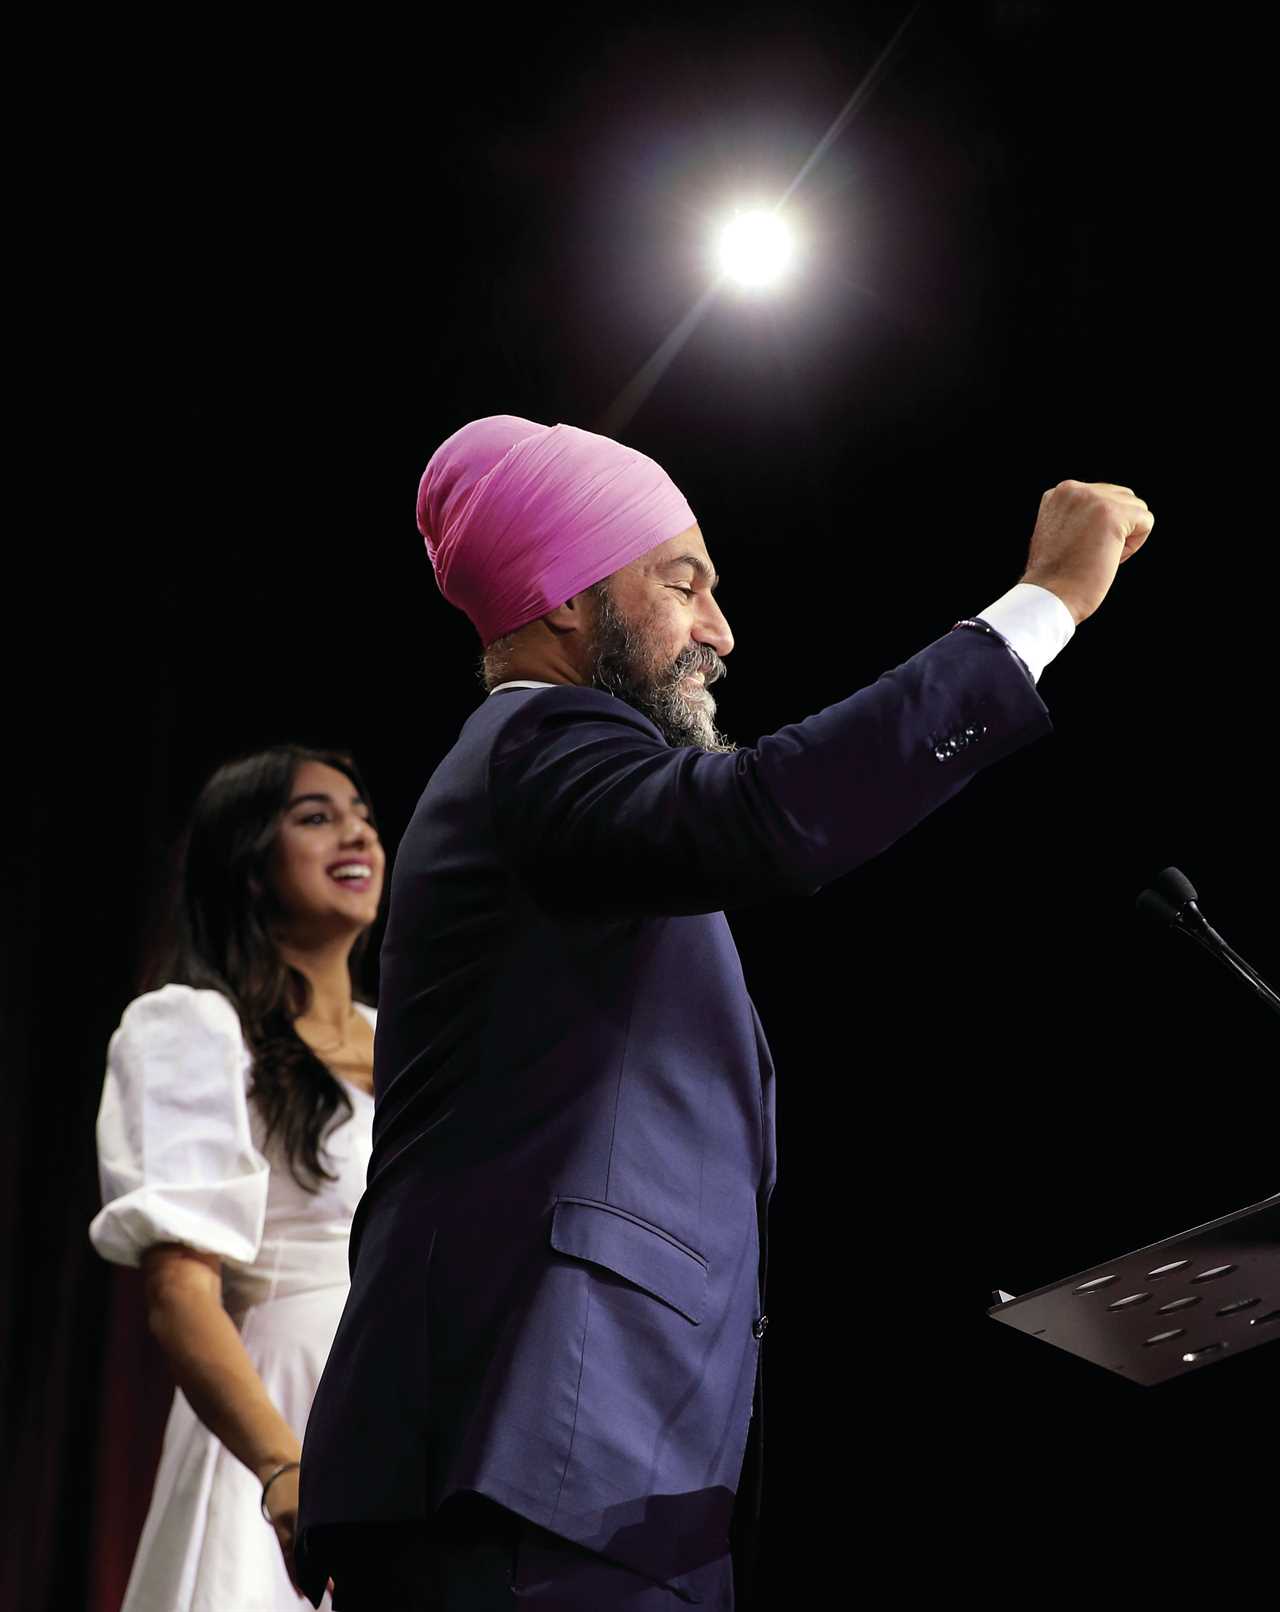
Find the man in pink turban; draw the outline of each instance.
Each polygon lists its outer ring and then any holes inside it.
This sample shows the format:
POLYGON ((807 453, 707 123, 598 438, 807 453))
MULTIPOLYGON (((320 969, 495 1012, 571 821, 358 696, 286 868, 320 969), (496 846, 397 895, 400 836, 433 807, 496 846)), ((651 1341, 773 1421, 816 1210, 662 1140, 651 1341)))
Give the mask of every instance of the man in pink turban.
POLYGON ((373 1160, 351 1239, 352 1289, 307 1426, 301 1486, 299 1579, 316 1605, 332 1575, 338 1612, 438 1607, 479 1612, 521 1600, 554 1612, 730 1612, 735 1591, 728 1536, 736 1494, 747 1538, 758 1495, 768 1204, 774 1178, 774 1070, 723 909, 812 891, 881 851, 990 763, 1050 729, 1035 682, 1152 527, 1150 511, 1127 487, 1065 481, 1043 497, 1023 582, 871 685, 737 751, 717 735, 709 690, 733 644, 706 544, 681 493, 644 455, 584 431, 498 416, 465 425, 433 455, 419 489, 418 518, 442 592, 470 616, 485 647, 488 695, 431 777, 397 853, 382 961, 373 1160))
POLYGON ((692 511, 675 483, 653 460, 608 438, 566 425, 546 427, 509 415, 475 420, 451 436, 434 454, 419 484, 417 518, 442 594, 470 617, 485 648, 486 682, 491 689, 511 680, 520 664, 556 674, 555 681, 578 681, 580 652, 591 649, 591 681, 629 700, 653 720, 670 743, 723 747, 713 723, 715 704, 706 687, 724 674, 723 656, 733 647, 729 629, 711 594, 716 578, 692 511), (617 579, 612 591, 601 586, 611 576, 617 579), (686 597, 683 611, 669 595, 686 597), (639 607, 634 622, 627 603, 639 607))

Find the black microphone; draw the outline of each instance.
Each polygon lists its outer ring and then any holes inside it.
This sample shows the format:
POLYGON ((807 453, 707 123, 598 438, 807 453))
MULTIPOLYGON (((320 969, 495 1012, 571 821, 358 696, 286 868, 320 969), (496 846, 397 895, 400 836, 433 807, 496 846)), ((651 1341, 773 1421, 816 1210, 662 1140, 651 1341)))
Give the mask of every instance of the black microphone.
POLYGON ((1187 877, 1178 868, 1168 867, 1137 898, 1137 909, 1148 917, 1165 924, 1199 943, 1238 977, 1244 980, 1273 1011, 1280 1015, 1280 997, 1252 967, 1236 953, 1208 922, 1200 910, 1196 891, 1187 877))

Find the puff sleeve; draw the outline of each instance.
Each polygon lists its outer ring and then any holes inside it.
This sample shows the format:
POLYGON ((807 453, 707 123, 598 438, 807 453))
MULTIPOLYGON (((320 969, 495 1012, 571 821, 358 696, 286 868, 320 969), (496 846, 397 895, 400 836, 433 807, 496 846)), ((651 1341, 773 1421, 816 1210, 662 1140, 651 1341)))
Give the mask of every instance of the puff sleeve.
POLYGON ((235 1009, 220 992, 170 985, 132 1001, 111 1041, 96 1134, 103 1208, 90 1225, 89 1236, 97 1252, 112 1262, 136 1266, 145 1250, 159 1242, 174 1242, 239 1263, 252 1263, 262 1241, 270 1167, 252 1140, 247 1092, 250 1058, 235 1009))

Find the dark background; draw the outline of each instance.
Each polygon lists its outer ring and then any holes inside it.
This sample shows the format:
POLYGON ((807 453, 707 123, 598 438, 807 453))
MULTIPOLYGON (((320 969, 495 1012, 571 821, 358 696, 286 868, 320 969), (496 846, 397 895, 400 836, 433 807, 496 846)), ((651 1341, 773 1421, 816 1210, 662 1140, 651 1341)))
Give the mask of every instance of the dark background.
MULTIPOLYGON (((1158 513, 1155 535, 1041 683, 1057 733, 1001 765, 887 854, 811 899, 734 914, 733 925, 779 1067, 780 1165, 771 1258, 764 1606, 826 1606, 882 1583, 886 1598, 1179 1582, 1198 1567, 1256 1593, 1280 1351, 1264 1348, 1149 1391, 988 1321, 991 1288, 1021 1292, 1276 1192, 1275 1022, 1207 958, 1135 918, 1133 897, 1167 863, 1191 875, 1211 919, 1265 975, 1280 974, 1273 926, 1275 537, 1266 499, 1274 351, 1269 61, 1248 30, 1201 8, 993 2, 921 7, 880 83, 792 198, 803 262, 777 295, 721 294, 621 436, 667 466, 700 516, 738 643, 720 704, 724 726, 744 744, 869 682, 1017 580, 1041 491, 1064 477, 1130 483, 1158 513)), ((84 1231, 97 1206, 93 1133, 106 1041, 130 995, 171 842, 202 779, 226 756, 280 738, 351 746, 366 772, 389 846, 478 696, 472 629, 437 597, 412 517, 417 478, 433 447, 467 418, 502 411, 592 427, 705 288, 714 221, 740 199, 771 201, 791 182, 908 11, 897 4, 414 16, 100 25, 40 41, 21 65, 34 108, 19 153, 31 284, 16 321, 38 355, 23 393, 38 514, 15 546, 44 566, 34 591, 9 596, 13 636, 30 638, 16 713, 37 718, 13 834, 3 1238, 5 1529, 0 1602, 26 1609, 115 1608, 147 1499, 169 1384, 143 1332, 134 1281, 94 1258, 84 1231)))

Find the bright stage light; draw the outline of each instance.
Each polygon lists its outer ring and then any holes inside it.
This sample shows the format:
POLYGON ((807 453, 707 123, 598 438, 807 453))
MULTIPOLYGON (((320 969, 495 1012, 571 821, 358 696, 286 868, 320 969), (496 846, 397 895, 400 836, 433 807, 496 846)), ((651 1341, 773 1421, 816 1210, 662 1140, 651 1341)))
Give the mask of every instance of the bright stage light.
POLYGON ((784 275, 793 255, 793 239, 787 226, 772 210, 740 211, 721 233, 719 248, 719 261, 722 272, 743 286, 762 287, 773 285, 784 275))

